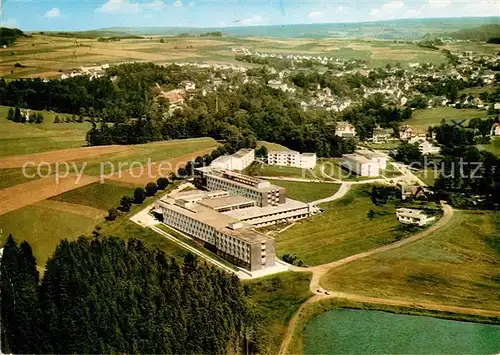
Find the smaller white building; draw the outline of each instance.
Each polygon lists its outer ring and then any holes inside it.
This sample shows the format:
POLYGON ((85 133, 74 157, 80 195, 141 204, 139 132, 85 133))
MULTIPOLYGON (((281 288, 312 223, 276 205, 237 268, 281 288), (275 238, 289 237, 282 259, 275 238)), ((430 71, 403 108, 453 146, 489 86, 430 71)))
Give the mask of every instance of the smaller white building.
POLYGON ((196 88, 196 84, 194 82, 187 80, 183 80, 179 85, 179 87, 187 91, 195 90, 196 88))
POLYGON ((400 223, 407 224, 411 224, 421 226, 423 226, 432 221, 435 220, 435 216, 428 216, 424 211, 416 209, 404 208, 400 208, 396 210, 396 215, 400 223))
POLYGON ((352 138, 356 136, 356 130, 354 126, 348 122, 341 121, 343 122, 338 122, 336 125, 335 132, 336 136, 342 137, 345 138, 352 138))
POLYGON ((289 166, 293 167, 311 169, 315 167, 317 161, 317 157, 315 153, 300 153, 296 151, 290 150, 284 151, 268 151, 268 164, 270 165, 289 166))
POLYGON ((217 169, 226 170, 233 170, 242 171, 251 164, 255 159, 255 153, 254 149, 244 148, 246 149, 241 149, 232 155, 224 155, 217 158, 213 161, 210 166, 217 169))
POLYGON ((440 147, 427 140, 425 140, 419 143, 419 149, 422 155, 428 155, 439 154, 441 149, 440 147))
POLYGON ((360 154, 355 153, 353 154, 342 154, 342 161, 341 165, 345 168, 359 176, 368 177, 376 177, 380 175, 380 168, 379 163, 360 154))

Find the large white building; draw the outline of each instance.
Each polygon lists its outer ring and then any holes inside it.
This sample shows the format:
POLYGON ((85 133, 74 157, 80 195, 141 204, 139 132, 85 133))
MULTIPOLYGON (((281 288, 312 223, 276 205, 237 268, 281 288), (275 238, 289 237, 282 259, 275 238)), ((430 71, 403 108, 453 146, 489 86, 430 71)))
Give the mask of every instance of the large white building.
POLYGON ((274 266, 275 262, 275 240, 255 230, 253 226, 230 216, 217 211, 214 206, 220 209, 235 209, 243 208, 251 202, 238 196, 232 196, 223 191, 207 192, 196 190, 194 191, 182 192, 164 197, 155 203, 155 212, 162 217, 165 224, 191 236, 207 245, 219 255, 236 265, 251 271, 255 271, 274 266))
POLYGON ((311 169, 315 167, 317 161, 317 157, 315 153, 300 153, 296 151, 290 150, 284 151, 268 151, 268 164, 270 165, 287 166, 301 168, 311 169))
POLYGON ((368 177, 376 177, 380 175, 380 166, 378 162, 360 154, 355 153, 353 154, 342 154, 342 161, 341 165, 345 168, 359 176, 368 177))
POLYGON ((254 149, 246 149, 241 149, 235 153, 231 155, 224 155, 217 158, 211 163, 211 167, 224 170, 233 170, 242 171, 247 167, 252 164, 255 159, 255 153, 254 149))
POLYGON ((421 226, 423 226, 432 221, 435 220, 435 216, 429 216, 422 211, 422 210, 406 208, 400 208, 396 210, 396 215, 400 223, 407 224, 411 224, 421 226))
POLYGON ((380 169, 386 169, 387 167, 387 156, 383 154, 364 149, 356 150, 355 153, 363 156, 377 163, 378 163, 380 169))

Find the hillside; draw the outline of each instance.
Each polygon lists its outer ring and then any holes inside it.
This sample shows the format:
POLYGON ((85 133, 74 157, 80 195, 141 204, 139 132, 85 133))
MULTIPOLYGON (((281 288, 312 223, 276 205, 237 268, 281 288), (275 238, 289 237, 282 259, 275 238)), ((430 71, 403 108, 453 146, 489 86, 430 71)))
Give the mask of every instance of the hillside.
POLYGON ((124 32, 136 35, 177 35, 183 33, 197 36, 206 32, 220 31, 229 36, 236 37, 262 37, 285 38, 366 38, 395 39, 399 38, 420 39, 427 33, 449 33, 464 29, 476 28, 483 25, 500 23, 500 17, 493 17, 479 18, 472 17, 466 18, 422 19, 406 19, 379 21, 350 23, 297 24, 288 25, 256 26, 221 27, 213 28, 169 27, 121 27, 100 29, 99 31, 124 32))
POLYGON ((19 37, 27 37, 27 35, 22 31, 18 29, 0 27, 0 46, 5 46, 3 45, 9 46, 14 43, 19 37))
POLYGON ((496 38, 500 37, 500 24, 490 24, 474 28, 464 29, 458 31, 449 35, 456 39, 466 40, 470 40, 487 41, 492 38, 496 38))

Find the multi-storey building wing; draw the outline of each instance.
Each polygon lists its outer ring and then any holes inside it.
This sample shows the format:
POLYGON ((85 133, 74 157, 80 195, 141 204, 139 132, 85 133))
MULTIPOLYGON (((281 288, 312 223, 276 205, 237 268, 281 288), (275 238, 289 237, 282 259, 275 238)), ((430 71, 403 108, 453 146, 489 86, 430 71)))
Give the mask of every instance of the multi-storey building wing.
POLYGON ((230 216, 217 211, 228 209, 237 210, 252 205, 253 201, 237 196, 230 195, 225 191, 205 192, 197 190, 165 196, 155 204, 155 212, 161 215, 164 223, 203 242, 207 247, 234 264, 251 271, 255 271, 274 266, 275 262, 275 240, 259 232, 251 225, 230 216))
POLYGON ((296 151, 290 150, 284 151, 268 151, 268 165, 288 166, 300 168, 311 169, 315 167, 317 159, 316 153, 300 153, 296 151))

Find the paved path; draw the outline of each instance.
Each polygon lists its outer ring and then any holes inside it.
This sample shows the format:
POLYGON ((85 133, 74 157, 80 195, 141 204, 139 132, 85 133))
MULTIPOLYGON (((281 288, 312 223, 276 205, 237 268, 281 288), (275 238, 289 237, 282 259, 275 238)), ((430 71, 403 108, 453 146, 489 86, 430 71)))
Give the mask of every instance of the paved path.
POLYGON ((338 191, 333 195, 329 197, 310 202, 309 205, 314 206, 318 205, 318 204, 330 202, 341 198, 344 197, 349 190, 350 189, 350 185, 351 184, 343 182, 345 183, 342 183, 338 191))
POLYGON ((300 306, 298 310, 291 319, 281 346, 279 354, 285 354, 292 338, 293 332, 300 314, 304 307, 309 304, 327 298, 342 298, 362 302, 393 305, 401 305, 418 308, 423 308, 453 312, 487 315, 498 313, 500 317, 500 312, 484 310, 472 308, 465 308, 427 303, 417 305, 413 302, 387 299, 380 299, 337 292, 333 292, 329 295, 325 295, 317 292, 320 287, 320 279, 329 271, 351 262, 382 252, 392 250, 417 241, 445 226, 449 223, 453 215, 453 209, 442 201, 443 215, 440 220, 430 227, 421 232, 402 240, 351 256, 329 263, 307 268, 292 267, 291 270, 299 272, 312 272, 312 277, 310 285, 310 289, 314 296, 300 306))

